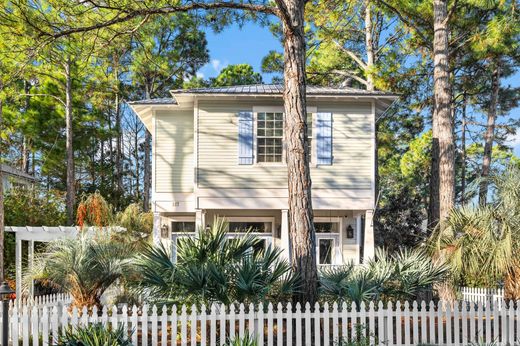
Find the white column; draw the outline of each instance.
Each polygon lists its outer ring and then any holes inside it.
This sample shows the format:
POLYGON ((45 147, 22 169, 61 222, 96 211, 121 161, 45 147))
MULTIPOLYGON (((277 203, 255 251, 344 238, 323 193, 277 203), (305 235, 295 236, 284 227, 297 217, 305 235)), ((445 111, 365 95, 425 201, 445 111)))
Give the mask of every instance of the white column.
POLYGON ((365 261, 373 257, 375 252, 374 247, 374 243, 373 220, 373 210, 367 210, 365 216, 365 224, 364 247, 364 261, 365 261))
POLYGON ((281 209, 281 247, 283 251, 282 256, 287 259, 290 260, 290 249, 289 228, 289 224, 288 211, 287 209, 283 209, 282 211, 281 209))
POLYGON ((154 245, 159 245, 161 241, 161 220, 160 213, 158 212, 154 212, 153 215, 153 241, 154 245))
POLYGON ((15 248, 15 266, 16 276, 15 274, 16 280, 16 297, 17 299, 21 299, 22 287, 22 240, 18 238, 17 234, 16 233, 15 248))
POLYGON ((202 229, 205 229, 206 225, 205 218, 205 210, 201 209, 196 209, 195 220, 196 231, 198 231, 202 229))
MULTIPOLYGON (((28 269, 29 273, 33 273, 34 263, 34 242, 35 241, 31 240, 28 243, 28 269)), ((29 297, 32 298, 34 297, 34 282, 31 278, 29 285, 29 297)))
POLYGON ((360 261, 360 257, 361 249, 364 244, 361 243, 363 230, 362 229, 362 216, 363 215, 359 214, 356 217, 356 233, 355 237, 357 246, 357 257, 355 261, 358 265, 360 261))

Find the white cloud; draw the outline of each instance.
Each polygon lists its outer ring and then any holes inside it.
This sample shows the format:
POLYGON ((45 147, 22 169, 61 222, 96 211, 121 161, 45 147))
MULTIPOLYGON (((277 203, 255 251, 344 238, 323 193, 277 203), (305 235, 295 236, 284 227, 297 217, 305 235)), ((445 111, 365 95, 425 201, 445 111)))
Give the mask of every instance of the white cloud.
POLYGON ((513 135, 509 136, 508 140, 507 138, 507 143, 512 146, 514 147, 516 146, 520 146, 520 131, 513 135))
POLYGON ((228 63, 227 61, 223 62, 218 59, 212 59, 210 63, 213 68, 216 71, 214 72, 220 73, 220 71, 228 65, 228 63))
POLYGON ((204 73, 200 72, 197 72, 196 75, 197 78, 204 78, 204 73))

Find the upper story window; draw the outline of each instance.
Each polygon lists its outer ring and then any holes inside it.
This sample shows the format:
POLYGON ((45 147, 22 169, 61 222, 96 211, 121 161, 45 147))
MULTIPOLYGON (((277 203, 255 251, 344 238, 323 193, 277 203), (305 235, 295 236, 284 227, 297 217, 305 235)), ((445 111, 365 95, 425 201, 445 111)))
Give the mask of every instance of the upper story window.
MULTIPOLYGON (((284 162, 284 145, 283 141, 284 133, 284 116, 283 112, 274 110, 258 111, 259 112, 245 111, 241 111, 238 115, 238 165, 252 165, 255 163, 280 163, 284 162)), ((332 151, 332 113, 314 112, 307 112, 307 124, 308 148, 309 161, 317 166, 324 165, 331 165, 333 160, 332 151)))
POLYGON ((261 112, 257 114, 257 162, 282 162, 283 150, 283 113, 275 112, 261 112))

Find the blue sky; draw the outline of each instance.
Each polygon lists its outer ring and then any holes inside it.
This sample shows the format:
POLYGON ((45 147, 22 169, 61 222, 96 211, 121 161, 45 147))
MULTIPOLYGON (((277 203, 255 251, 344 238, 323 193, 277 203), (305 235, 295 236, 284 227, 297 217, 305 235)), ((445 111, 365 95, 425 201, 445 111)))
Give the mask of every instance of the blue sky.
MULTIPOLYGON (((230 64, 248 63, 253 66, 254 70, 260 72, 261 70, 261 60, 271 50, 282 51, 281 44, 271 33, 267 27, 263 27, 256 23, 247 23, 241 28, 236 25, 227 28, 218 34, 210 30, 206 31, 210 56, 210 62, 198 71, 204 79, 217 76, 221 69, 230 64)), ((517 72, 514 76, 502 81, 503 85, 520 86, 520 72, 517 72)), ((520 156, 520 130, 517 135, 511 139, 511 143, 514 147, 516 156, 520 156)), ((520 118, 520 108, 516 108, 509 116, 520 118)), ((270 82, 272 76, 268 74, 262 74, 265 83, 270 82)))

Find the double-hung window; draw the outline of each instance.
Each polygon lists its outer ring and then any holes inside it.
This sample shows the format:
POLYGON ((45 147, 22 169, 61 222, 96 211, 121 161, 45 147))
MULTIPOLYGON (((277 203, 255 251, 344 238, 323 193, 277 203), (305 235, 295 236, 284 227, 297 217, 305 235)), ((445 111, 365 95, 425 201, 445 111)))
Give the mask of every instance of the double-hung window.
POLYGON ((257 116, 256 143, 257 151, 257 162, 282 162, 283 150, 283 113, 275 112, 259 112, 257 116))

